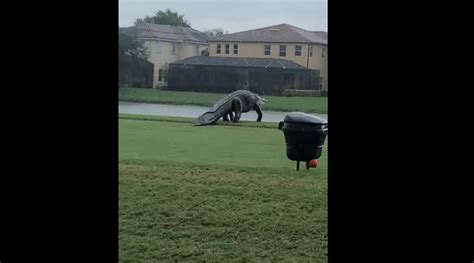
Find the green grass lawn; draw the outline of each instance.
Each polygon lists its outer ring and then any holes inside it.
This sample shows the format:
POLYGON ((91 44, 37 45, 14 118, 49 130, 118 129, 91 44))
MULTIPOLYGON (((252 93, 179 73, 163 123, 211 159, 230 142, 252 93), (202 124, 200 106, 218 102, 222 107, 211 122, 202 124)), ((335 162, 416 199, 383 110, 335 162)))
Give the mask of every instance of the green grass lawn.
MULTIPOLYGON (((210 107, 211 106, 226 94, 203 93, 197 92, 186 92, 164 91, 153 89, 123 88, 119 88, 119 100, 124 101, 136 102, 157 103, 183 105, 194 105, 210 107)), ((327 114, 327 97, 290 97, 268 96, 262 96, 269 101, 264 105, 264 110, 287 111, 300 111, 310 113, 318 113, 327 114)))
POLYGON ((275 261, 294 262, 327 262, 327 143, 317 169, 295 171, 295 163, 286 158, 283 133, 272 123, 245 123, 196 127, 191 126, 191 119, 182 118, 121 115, 119 122, 119 256, 121 262, 271 262, 275 261))

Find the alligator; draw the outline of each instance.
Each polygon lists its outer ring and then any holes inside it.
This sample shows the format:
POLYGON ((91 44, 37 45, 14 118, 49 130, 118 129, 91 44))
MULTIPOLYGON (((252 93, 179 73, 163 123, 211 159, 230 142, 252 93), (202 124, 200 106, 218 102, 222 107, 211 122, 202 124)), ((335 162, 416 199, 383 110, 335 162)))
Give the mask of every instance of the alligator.
POLYGON ((252 110, 256 111, 258 115, 257 122, 260 122, 262 118, 262 112, 261 107, 267 100, 247 90, 238 90, 224 97, 214 104, 209 110, 198 117, 192 122, 194 126, 206 125, 214 123, 222 117, 224 121, 229 122, 227 121, 238 122, 240 119, 242 113, 248 112, 252 110))

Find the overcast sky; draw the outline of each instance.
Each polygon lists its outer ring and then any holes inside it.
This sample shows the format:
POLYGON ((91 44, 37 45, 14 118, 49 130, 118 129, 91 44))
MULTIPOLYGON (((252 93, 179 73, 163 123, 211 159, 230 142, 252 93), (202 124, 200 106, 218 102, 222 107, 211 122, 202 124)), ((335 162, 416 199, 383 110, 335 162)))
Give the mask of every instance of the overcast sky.
POLYGON ((263 27, 284 23, 312 31, 327 31, 327 0, 214 0, 119 0, 119 26, 124 27, 133 26, 136 19, 154 15, 159 10, 163 11, 167 8, 184 15, 185 20, 189 22, 192 28, 202 31, 213 28, 219 27, 231 33, 263 27))

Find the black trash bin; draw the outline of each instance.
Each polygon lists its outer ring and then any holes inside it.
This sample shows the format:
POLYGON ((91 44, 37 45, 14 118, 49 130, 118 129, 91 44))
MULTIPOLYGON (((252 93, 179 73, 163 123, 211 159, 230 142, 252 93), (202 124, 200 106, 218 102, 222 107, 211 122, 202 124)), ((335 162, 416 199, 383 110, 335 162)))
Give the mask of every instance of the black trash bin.
POLYGON ((318 159, 321 155, 324 144, 328 131, 328 122, 322 118, 300 112, 294 112, 286 115, 284 121, 279 123, 279 129, 283 131, 285 138, 287 154, 288 159, 295 161, 297 161, 297 170, 299 170, 299 162, 301 161, 306 162, 307 169, 309 169, 309 160, 318 159))

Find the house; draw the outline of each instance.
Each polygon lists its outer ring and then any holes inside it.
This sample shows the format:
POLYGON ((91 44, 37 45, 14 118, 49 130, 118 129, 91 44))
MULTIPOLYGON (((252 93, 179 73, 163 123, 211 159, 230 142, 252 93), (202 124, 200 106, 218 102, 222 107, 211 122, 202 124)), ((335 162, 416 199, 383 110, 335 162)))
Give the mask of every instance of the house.
POLYGON ((122 29, 122 32, 135 35, 139 41, 143 42, 143 46, 147 48, 149 52, 148 60, 154 65, 153 74, 153 87, 165 86, 167 82, 167 71, 169 63, 193 56, 201 55, 208 49, 207 36, 203 33, 191 28, 179 26, 161 25, 148 23, 144 23, 135 26, 122 29))
POLYGON ((245 89, 263 95, 281 95, 287 90, 301 89, 310 90, 312 86, 319 86, 319 70, 310 70, 288 59, 272 58, 257 58, 202 56, 195 56, 174 62, 169 64, 169 69, 168 90, 222 93, 229 93, 241 89, 245 89))
POLYGON ((320 73, 319 87, 314 88, 327 92, 328 88, 327 71, 327 45, 327 33, 320 31, 309 31, 286 24, 280 24, 273 26, 218 36, 209 38, 209 56, 219 57, 250 58, 265 58, 288 59, 308 69, 318 70, 320 73))

